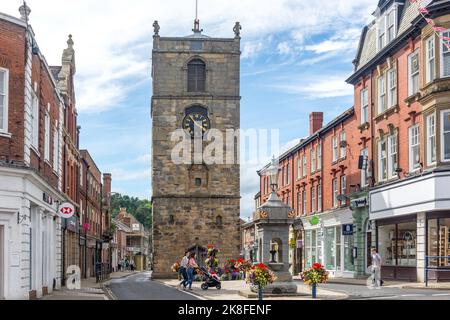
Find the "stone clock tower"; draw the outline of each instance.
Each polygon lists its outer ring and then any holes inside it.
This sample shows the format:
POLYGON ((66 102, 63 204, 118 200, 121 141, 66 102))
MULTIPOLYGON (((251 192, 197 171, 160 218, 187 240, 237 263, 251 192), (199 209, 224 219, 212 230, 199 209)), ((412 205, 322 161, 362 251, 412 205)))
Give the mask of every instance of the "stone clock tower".
POLYGON ((234 30, 235 38, 214 38, 203 35, 199 25, 199 21, 195 19, 194 34, 184 37, 160 37, 158 21, 154 23, 154 35, 152 69, 153 85, 152 112, 152 153, 153 227, 152 231, 154 278, 169 278, 177 276, 171 271, 171 266, 182 258, 186 249, 197 253, 197 261, 200 265, 205 260, 208 246, 213 244, 220 250, 219 257, 222 263, 228 259, 238 257, 240 253, 240 184, 239 143, 235 146, 233 163, 227 162, 223 164, 207 164, 203 160, 190 163, 178 164, 173 161, 172 153, 179 141, 172 141, 173 132, 184 130, 188 144, 193 144, 195 137, 194 131, 200 132, 200 136, 205 135, 213 129, 219 130, 225 136, 227 130, 238 130, 240 126, 240 24, 236 23, 234 30))

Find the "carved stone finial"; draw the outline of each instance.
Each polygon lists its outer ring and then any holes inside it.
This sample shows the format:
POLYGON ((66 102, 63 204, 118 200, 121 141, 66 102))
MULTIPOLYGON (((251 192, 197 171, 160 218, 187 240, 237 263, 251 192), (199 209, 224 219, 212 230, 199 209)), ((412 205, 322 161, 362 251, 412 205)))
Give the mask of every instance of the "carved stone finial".
POLYGON ((160 28, 159 24, 157 20, 155 20, 153 24, 154 30, 154 36, 157 36, 155 37, 159 36, 159 32, 160 28))
POLYGON ((242 29, 242 27, 240 23, 241 22, 236 22, 234 27, 233 30, 235 34, 235 37, 238 38, 240 37, 240 33, 242 29))
POLYGON ((72 38, 72 37, 71 33, 68 37, 69 37, 68 42, 67 40, 68 47, 69 49, 73 49, 74 42, 72 38))
POLYGON ((28 22, 29 16, 31 12, 31 10, 27 5, 25 1, 23 1, 23 5, 21 6, 20 6, 19 10, 21 17, 21 19, 27 22, 28 22))

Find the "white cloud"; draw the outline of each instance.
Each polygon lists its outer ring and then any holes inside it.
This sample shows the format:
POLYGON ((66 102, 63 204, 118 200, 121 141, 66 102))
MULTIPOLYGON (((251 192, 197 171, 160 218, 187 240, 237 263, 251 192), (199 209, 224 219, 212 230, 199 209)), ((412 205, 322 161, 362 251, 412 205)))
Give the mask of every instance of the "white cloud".
POLYGON ((288 42, 284 41, 284 42, 279 43, 277 47, 278 51, 281 55, 286 55, 290 53, 291 51, 291 50, 290 46, 288 42))
POLYGON ((345 76, 324 76, 317 79, 308 79, 309 81, 302 79, 298 81, 294 80, 274 85, 272 87, 290 94, 299 94, 304 96, 309 99, 315 99, 350 96, 353 95, 354 88, 345 82, 345 76))
MULTIPOLYGON (((107 110, 126 100, 133 86, 129 84, 147 80, 150 84, 150 64, 152 40, 152 20, 159 20, 161 27, 160 35, 186 35, 191 33, 195 1, 166 0, 137 0, 126 2, 119 0, 81 0, 75 1, 63 0, 27 0, 32 10, 30 21, 36 33, 39 45, 50 64, 58 66, 68 33, 73 33, 75 44, 77 64, 77 79, 76 83, 78 110, 84 112, 97 112, 107 110)), ((281 0, 277 2, 270 0, 248 0, 239 2, 216 0, 200 3, 199 16, 206 35, 233 37, 232 29, 235 21, 242 22, 243 59, 250 58, 261 52, 270 37, 279 33, 288 32, 292 38, 290 40, 301 43, 315 34, 326 32, 332 34, 337 30, 345 30, 366 21, 375 5, 374 0, 364 0, 355 2, 346 0, 316 0, 313 5, 308 0, 281 0)), ((18 9, 22 1, 16 0, 2 1, 2 11, 18 17, 18 9)), ((286 53, 287 47, 281 44, 280 53, 286 53)), ((324 43, 322 48, 340 43, 324 43)))

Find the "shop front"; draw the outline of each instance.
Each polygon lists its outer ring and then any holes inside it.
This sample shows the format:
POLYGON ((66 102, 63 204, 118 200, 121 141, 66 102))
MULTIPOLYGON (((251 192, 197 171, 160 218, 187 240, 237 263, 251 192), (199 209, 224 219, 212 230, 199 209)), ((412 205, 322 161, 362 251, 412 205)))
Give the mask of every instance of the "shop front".
POLYGON ((355 237, 352 213, 350 209, 346 208, 341 210, 314 216, 307 219, 303 219, 303 223, 305 227, 304 247, 305 267, 309 268, 315 263, 319 263, 325 266, 331 277, 355 278, 355 237))
POLYGON ((17 300, 23 300, 39 298, 61 287, 61 219, 57 215, 58 204, 63 200, 59 193, 31 170, 16 168, 0 167, 0 299, 17 300))
POLYGON ((429 213, 427 215, 427 246, 428 266, 434 270, 429 270, 428 279, 431 281, 450 281, 450 211, 445 212, 429 213))
POLYGON ((410 215, 404 217, 378 220, 377 225, 378 251, 382 260, 382 276, 384 279, 391 280, 417 281, 417 215, 410 215))
POLYGON ((427 266, 436 269, 429 272, 430 280, 446 281, 450 280, 450 272, 443 272, 450 268, 448 256, 449 255, 450 201, 448 190, 450 183, 450 175, 448 171, 438 170, 440 171, 429 172, 394 183, 373 189, 370 193, 370 219, 376 223, 376 243, 383 262, 382 275, 385 279, 425 282, 427 266))

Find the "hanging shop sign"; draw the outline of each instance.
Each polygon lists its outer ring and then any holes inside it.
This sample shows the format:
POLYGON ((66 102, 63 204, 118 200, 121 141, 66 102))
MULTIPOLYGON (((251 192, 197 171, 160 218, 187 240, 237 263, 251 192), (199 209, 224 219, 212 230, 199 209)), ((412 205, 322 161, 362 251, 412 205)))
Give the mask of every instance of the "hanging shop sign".
POLYGON ((342 226, 343 236, 350 236, 354 234, 354 229, 352 224, 345 224, 342 226))
POLYGON ((58 210, 58 214, 61 218, 68 219, 72 218, 75 214, 75 207, 70 203, 63 203, 59 206, 58 210))
POLYGON ((318 225, 320 221, 318 217, 314 216, 316 217, 312 217, 310 221, 310 224, 314 226, 318 225))
POLYGON ((366 197, 357 199, 351 201, 353 207, 360 208, 368 206, 368 199, 369 198, 366 197))

